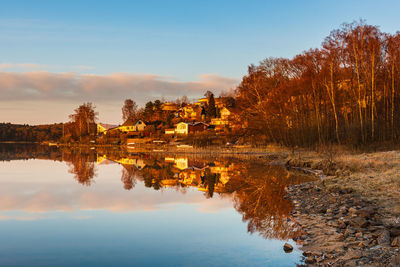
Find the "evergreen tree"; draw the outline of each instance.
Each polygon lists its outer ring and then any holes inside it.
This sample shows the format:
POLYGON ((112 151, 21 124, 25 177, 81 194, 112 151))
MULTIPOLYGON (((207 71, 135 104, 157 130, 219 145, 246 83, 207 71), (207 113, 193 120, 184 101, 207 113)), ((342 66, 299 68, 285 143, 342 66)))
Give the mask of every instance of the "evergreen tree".
POLYGON ((215 118, 217 114, 215 103, 214 95, 212 93, 209 95, 208 102, 208 107, 207 114, 208 118, 215 118))

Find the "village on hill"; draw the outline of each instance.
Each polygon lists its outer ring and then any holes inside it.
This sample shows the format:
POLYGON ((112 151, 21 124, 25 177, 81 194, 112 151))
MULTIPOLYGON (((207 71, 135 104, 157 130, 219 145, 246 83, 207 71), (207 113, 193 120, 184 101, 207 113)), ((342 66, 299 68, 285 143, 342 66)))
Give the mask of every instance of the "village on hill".
POLYGON ((227 97, 223 96, 215 98, 211 92, 207 97, 201 98, 193 103, 162 102, 158 100, 154 102, 148 102, 141 116, 133 114, 128 116, 123 125, 116 125, 101 123, 96 123, 96 143, 107 143, 131 146, 153 143, 170 143, 194 137, 198 140, 200 136, 207 137, 209 143, 215 138, 215 142, 221 142, 221 137, 239 129, 245 128, 245 125, 240 123, 236 115, 235 99, 231 97, 227 97))

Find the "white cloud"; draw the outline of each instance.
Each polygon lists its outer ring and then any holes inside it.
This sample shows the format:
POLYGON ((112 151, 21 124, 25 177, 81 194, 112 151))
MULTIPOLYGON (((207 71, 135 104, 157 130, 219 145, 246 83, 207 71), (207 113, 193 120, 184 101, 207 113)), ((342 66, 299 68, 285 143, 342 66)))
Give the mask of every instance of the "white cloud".
MULTIPOLYGON (((234 88, 238 82, 238 79, 224 77, 217 74, 204 74, 200 75, 198 81, 186 82, 180 81, 171 77, 151 74, 112 73, 107 75, 87 74, 80 74, 72 72, 60 73, 55 73, 43 71, 18 73, 14 72, 0 72, 0 93, 3 100, 55 100, 104 101, 122 100, 126 98, 133 98, 139 103, 143 103, 148 100, 164 97, 168 99, 173 99, 185 95, 192 97, 196 97, 200 96, 207 90, 211 90, 216 94, 234 88)), ((11 67, 11 65, 3 64, 3 68, 11 67)))

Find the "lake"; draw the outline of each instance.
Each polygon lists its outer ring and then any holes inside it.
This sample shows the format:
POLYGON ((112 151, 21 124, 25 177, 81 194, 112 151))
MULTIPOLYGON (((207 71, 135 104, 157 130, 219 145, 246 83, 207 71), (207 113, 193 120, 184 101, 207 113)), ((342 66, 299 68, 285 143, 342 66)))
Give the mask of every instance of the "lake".
POLYGON ((291 239, 299 230, 290 218, 291 204, 285 197, 285 186, 311 180, 307 176, 288 172, 284 167, 254 158, 215 157, 211 158, 193 155, 156 155, 130 153, 117 150, 66 148, 30 145, 0 144, 0 266, 233 266, 294 266, 301 261, 301 253, 291 239), (291 253, 285 253, 282 246, 287 241, 295 247, 291 253))

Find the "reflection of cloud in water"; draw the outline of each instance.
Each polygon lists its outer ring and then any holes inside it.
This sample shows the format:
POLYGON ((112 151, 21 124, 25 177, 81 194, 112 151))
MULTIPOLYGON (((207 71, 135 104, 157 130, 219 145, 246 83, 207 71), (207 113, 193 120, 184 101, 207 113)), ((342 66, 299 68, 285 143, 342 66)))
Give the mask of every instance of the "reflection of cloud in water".
MULTIPOLYGON (((102 157, 122 164, 97 165, 93 164, 102 154, 97 151, 84 151, 79 149, 61 151, 52 151, 52 158, 62 158, 68 165, 36 160, 29 162, 29 172, 26 168, 27 164, 22 162, 16 163, 15 161, 7 163, 7 171, 17 176, 10 179, 0 171, 2 185, 0 189, 0 211, 19 211, 31 213, 19 217, 4 215, 1 220, 14 219, 36 219, 39 213, 47 218, 54 211, 70 213, 74 219, 89 219, 90 217, 80 216, 74 217, 72 213, 79 211, 105 211, 118 213, 127 212, 152 212, 157 210, 172 211, 180 205, 190 205, 199 212, 208 213, 217 213, 222 210, 235 208, 242 216, 242 220, 246 222, 250 233, 256 232, 266 238, 288 239, 298 230, 290 219, 291 202, 284 198, 286 186, 310 179, 297 175, 291 175, 283 166, 269 165, 261 161, 243 161, 223 158, 216 161, 199 158, 179 158, 175 161, 162 159, 146 155, 134 155, 113 151, 102 157), (138 169, 134 162, 143 161, 143 168, 138 169), (43 172, 51 168, 51 173, 43 172), (177 166, 177 162, 183 163, 177 166)), ((25 151, 21 151, 21 157, 30 156, 25 151)), ((49 153, 38 153, 42 158, 49 153)), ((18 155, 18 153, 6 155, 18 155)))
POLYGON ((228 195, 219 195, 216 197, 211 198, 206 200, 207 201, 200 201, 202 202, 197 204, 199 204, 198 211, 208 213, 215 213, 228 208, 232 208, 232 196, 227 194, 228 195))
POLYGON ((79 216, 72 216, 71 218, 78 220, 84 220, 93 218, 93 216, 81 215, 79 216))
POLYGON ((220 209, 232 207, 232 203, 228 201, 222 201, 216 198, 206 200, 201 192, 191 190, 185 195, 177 193, 172 189, 167 189, 162 192, 152 191, 142 186, 137 186, 133 191, 122 191, 120 183, 113 184, 113 187, 105 186, 99 186, 94 190, 85 191, 76 186, 68 187, 55 185, 44 189, 35 188, 38 184, 25 185, 32 192, 27 192, 25 188, 16 187, 14 184, 7 184, 3 182, 0 191, 0 211, 13 211, 17 210, 32 213, 40 213, 57 211, 60 212, 71 212, 79 210, 105 210, 115 212, 144 211, 151 211, 161 209, 165 209, 169 206, 180 204, 189 204, 199 206, 198 210, 202 212, 215 212, 220 209))
POLYGON ((43 216, 31 215, 12 216, 4 215, 0 215, 0 221, 14 220, 23 221, 31 221, 44 218, 43 216))

